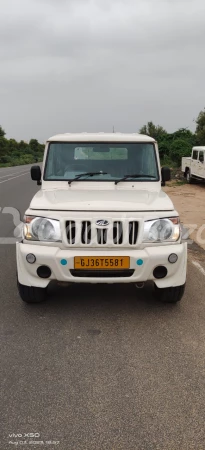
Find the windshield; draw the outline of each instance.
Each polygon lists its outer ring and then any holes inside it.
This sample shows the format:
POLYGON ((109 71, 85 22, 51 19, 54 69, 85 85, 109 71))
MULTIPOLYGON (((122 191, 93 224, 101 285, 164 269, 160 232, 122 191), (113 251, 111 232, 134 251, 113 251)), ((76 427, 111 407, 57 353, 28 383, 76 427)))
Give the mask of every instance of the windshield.
MULTIPOLYGON (((159 180, 159 176, 155 148, 154 144, 150 143, 66 143, 56 143, 50 143, 47 158, 44 175, 44 180, 49 181, 60 180, 67 181, 71 181, 78 177, 78 181, 116 181, 121 179, 130 174, 138 174, 138 176, 134 181, 138 182, 147 181, 151 182, 159 180), (92 173, 92 176, 86 176, 87 173, 92 173)), ((131 176, 122 181, 126 182, 133 181, 131 176)))

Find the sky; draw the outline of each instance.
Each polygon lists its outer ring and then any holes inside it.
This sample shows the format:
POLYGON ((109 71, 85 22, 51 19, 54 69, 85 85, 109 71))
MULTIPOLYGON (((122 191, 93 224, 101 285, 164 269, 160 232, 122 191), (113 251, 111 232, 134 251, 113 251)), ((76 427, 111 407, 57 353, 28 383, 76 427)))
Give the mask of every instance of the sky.
POLYGON ((183 127, 195 129, 194 120, 205 106, 205 0, 17 0, 0 0, 0 124, 5 129, 8 138, 28 140, 36 137, 41 143, 54 134, 66 132, 112 132, 113 125, 118 132, 138 132, 140 127, 149 121, 161 125, 170 132, 183 127))

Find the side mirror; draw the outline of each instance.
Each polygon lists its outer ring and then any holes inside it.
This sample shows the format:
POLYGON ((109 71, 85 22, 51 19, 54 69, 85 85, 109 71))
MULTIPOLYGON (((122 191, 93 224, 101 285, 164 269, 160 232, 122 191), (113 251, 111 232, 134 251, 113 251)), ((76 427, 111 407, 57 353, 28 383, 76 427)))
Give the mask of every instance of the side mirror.
POLYGON ((31 178, 33 181, 37 181, 37 184, 40 185, 41 185, 41 170, 40 166, 39 166, 36 165, 31 167, 31 178))
POLYGON ((161 169, 162 185, 162 186, 166 186, 165 185, 166 182, 171 180, 171 172, 169 168, 168 167, 164 167, 161 169))

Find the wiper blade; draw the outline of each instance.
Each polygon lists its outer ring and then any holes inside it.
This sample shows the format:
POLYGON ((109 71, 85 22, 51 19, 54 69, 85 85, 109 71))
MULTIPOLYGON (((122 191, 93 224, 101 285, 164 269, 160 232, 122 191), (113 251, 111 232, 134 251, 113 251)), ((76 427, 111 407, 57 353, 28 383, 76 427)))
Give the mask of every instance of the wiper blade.
POLYGON ((155 178, 157 178, 153 176, 148 174, 129 174, 131 175, 126 175, 120 179, 115 181, 115 185, 117 185, 117 184, 130 178, 155 178))
POLYGON ((68 183, 70 186, 72 182, 75 181, 76 181, 85 176, 86 177, 91 177, 97 175, 107 175, 107 173, 102 171, 98 171, 100 172, 88 172, 79 174, 74 178, 73 179, 68 181, 68 183))

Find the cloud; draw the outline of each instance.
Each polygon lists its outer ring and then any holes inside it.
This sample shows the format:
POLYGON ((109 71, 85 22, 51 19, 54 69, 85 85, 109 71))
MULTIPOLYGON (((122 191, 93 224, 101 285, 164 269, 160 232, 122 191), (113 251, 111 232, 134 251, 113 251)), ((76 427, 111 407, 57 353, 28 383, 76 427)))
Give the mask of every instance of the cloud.
POLYGON ((4 0, 0 18, 0 58, 1 62, 0 79, 0 121, 9 134, 19 139, 24 138, 37 137, 43 140, 55 132, 72 129, 76 131, 87 130, 92 131, 111 129, 113 123, 123 131, 136 131, 147 119, 163 125, 170 130, 184 126, 193 126, 192 118, 204 107, 202 95, 205 65, 203 56, 205 36, 204 18, 205 5, 203 0, 154 0, 150 1, 120 0, 55 0, 4 0))

